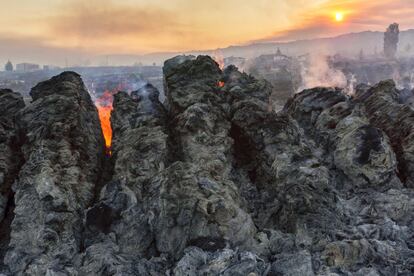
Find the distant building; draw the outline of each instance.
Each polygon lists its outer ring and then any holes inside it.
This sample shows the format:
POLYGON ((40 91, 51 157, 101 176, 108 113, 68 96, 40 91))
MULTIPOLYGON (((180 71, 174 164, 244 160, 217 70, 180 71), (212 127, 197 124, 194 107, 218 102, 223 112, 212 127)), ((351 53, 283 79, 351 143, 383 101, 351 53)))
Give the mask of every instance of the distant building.
POLYGON ((43 68, 43 70, 47 71, 52 70, 59 70, 60 68, 59 66, 51 65, 44 65, 43 68))
POLYGON ((16 71, 21 71, 26 72, 39 70, 40 68, 41 67, 37 64, 26 63, 16 64, 16 71))
POLYGON ((8 61, 5 66, 5 71, 6 71, 10 72, 14 70, 13 64, 9 61, 8 61))

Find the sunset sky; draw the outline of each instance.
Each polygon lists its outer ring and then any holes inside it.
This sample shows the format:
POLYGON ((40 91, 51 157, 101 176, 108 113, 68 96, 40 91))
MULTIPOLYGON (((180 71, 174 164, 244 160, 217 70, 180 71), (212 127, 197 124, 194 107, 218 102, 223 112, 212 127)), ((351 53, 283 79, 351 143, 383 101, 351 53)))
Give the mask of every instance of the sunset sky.
POLYGON ((255 42, 270 41, 286 41, 319 37, 326 37, 351 32, 368 30, 383 31, 389 23, 397 21, 403 29, 414 28, 414 1, 408 0, 290 0, 128 0, 18 0, 14 1, 0 0, 0 61, 24 53, 42 56, 46 53, 57 58, 63 55, 90 54, 102 55, 109 54, 138 54, 163 51, 179 51, 212 49, 255 42), (342 21, 335 20, 338 13, 343 17, 342 21))

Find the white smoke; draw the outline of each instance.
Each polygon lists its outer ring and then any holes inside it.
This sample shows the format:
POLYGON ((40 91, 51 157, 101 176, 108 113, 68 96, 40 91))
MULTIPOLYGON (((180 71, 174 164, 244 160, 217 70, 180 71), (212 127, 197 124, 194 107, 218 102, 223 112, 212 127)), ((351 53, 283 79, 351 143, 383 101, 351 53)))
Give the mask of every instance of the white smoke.
POLYGON ((127 92, 129 92, 136 91, 144 87, 148 84, 148 82, 143 80, 139 80, 141 81, 134 81, 134 82, 129 84, 130 88, 130 91, 127 92))
POLYGON ((143 113, 150 113, 153 111, 151 99, 150 101, 149 97, 150 93, 149 92, 146 88, 146 85, 139 90, 138 91, 137 95, 140 97, 140 100, 138 104, 138 110, 143 113))
POLYGON ((132 98, 138 100, 138 104, 137 109, 141 114, 152 114, 154 110, 153 104, 154 106, 154 104, 150 98, 151 94, 156 92, 156 88, 146 82, 141 82, 143 83, 137 84, 137 89, 131 92, 131 94, 132 98))
POLYGON ((348 84, 347 79, 343 72, 336 69, 330 67, 328 63, 327 56, 320 54, 311 54, 307 60, 302 64, 301 69, 302 85, 297 92, 303 91, 301 90, 317 87, 333 87, 346 88, 348 84))
POLYGON ((355 94, 355 88, 357 84, 357 79, 354 74, 351 74, 351 75, 348 81, 348 85, 345 87, 344 91, 347 95, 352 96, 356 95, 355 94))

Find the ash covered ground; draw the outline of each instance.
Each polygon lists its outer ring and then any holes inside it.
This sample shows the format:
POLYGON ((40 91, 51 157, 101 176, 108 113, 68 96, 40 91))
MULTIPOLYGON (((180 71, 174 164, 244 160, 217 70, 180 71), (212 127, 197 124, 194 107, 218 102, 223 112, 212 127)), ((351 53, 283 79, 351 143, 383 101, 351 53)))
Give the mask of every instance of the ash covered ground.
POLYGON ((305 90, 289 98, 282 111, 276 113, 271 107, 272 86, 266 80, 258 80, 229 66, 222 72, 216 62, 208 56, 190 57, 182 56, 166 61, 164 69, 166 104, 159 102, 159 91, 149 83, 130 93, 115 93, 110 121, 113 134, 110 155, 106 148, 97 110, 80 76, 73 72, 65 72, 35 86, 30 93, 32 101, 25 105, 22 96, 10 90, 1 90, 1 158, 0 162, 1 188, 1 270, 4 275, 412 275, 414 263, 413 239, 414 181, 414 110, 405 102, 401 102, 402 93, 391 79, 374 85, 359 85, 352 96, 337 88, 318 88, 305 90))
MULTIPOLYGON (((414 62, 408 57, 397 57, 394 50, 396 27, 391 25, 384 38, 387 56, 365 56, 361 53, 358 58, 316 56, 290 57, 280 51, 248 61, 236 57, 217 62, 209 56, 180 56, 167 60, 163 67, 150 67, 136 74, 136 69, 91 68, 79 73, 67 71, 53 77, 42 75, 28 95, 24 87, 16 88, 21 94, 8 89, 0 89, 0 272, 5 275, 327 275, 414 275, 414 98, 410 73, 414 62)), ((25 85, 37 80, 31 74, 25 85)), ((22 74, 8 74, 13 77, 20 78, 22 74)))

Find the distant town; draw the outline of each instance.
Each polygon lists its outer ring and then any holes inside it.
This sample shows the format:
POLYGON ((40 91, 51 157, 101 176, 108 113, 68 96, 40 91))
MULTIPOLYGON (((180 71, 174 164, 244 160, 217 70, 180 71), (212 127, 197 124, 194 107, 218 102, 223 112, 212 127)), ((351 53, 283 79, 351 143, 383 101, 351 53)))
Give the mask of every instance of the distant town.
POLYGON ((163 88, 162 75, 162 67, 154 65, 149 66, 138 63, 128 66, 109 66, 87 67, 60 67, 52 65, 41 65, 33 63, 19 63, 14 65, 12 61, 8 61, 4 66, 4 71, 0 71, 0 87, 7 88, 20 93, 24 96, 26 100, 30 101, 29 93, 32 88, 38 83, 46 80, 65 71, 74 71, 81 75, 86 85, 92 96, 101 94, 105 91, 118 90, 130 91, 134 89, 136 85, 143 82, 147 83, 151 83, 155 86, 162 92, 163 88))
POLYGON ((56 70, 60 69, 60 67, 52 65, 43 65, 43 67, 42 68, 39 64, 29 63, 21 63, 15 65, 15 67, 11 61, 8 61, 5 66, 3 71, 10 72, 16 71, 21 72, 30 72, 40 70, 56 70))

